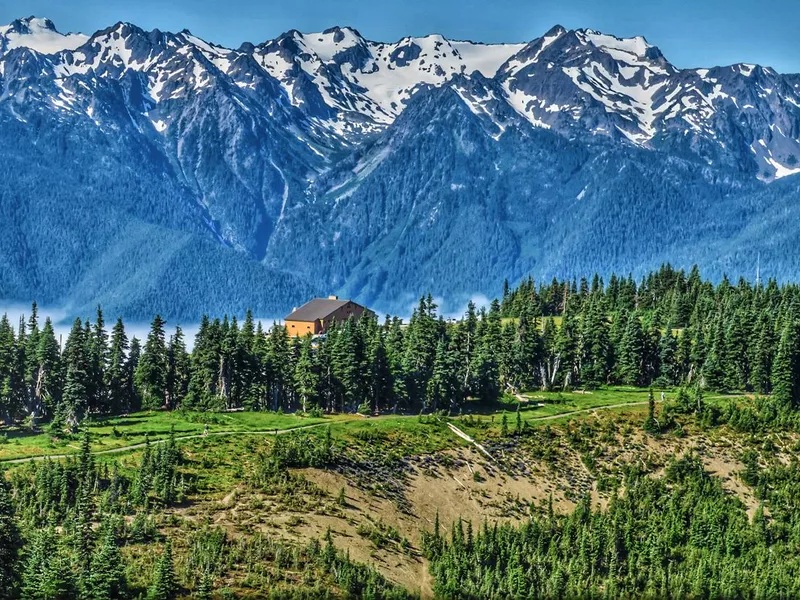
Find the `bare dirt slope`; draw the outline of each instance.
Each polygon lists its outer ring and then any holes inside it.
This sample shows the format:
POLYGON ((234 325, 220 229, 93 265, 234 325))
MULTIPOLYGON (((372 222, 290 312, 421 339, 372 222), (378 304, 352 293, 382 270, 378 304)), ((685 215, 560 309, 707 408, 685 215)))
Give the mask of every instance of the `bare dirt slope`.
POLYGON ((609 485, 610 481, 621 482, 620 467, 639 461, 650 473, 660 474, 670 458, 694 451, 701 456, 709 472, 721 478, 726 489, 741 498, 752 514, 759 505, 751 490, 739 479, 741 445, 725 438, 710 439, 700 434, 684 437, 664 436, 655 438, 633 428, 618 428, 586 443, 572 424, 549 433, 545 455, 536 436, 495 440, 484 445, 490 456, 472 445, 408 458, 399 503, 396 495, 383 493, 383 482, 375 481, 370 485, 332 470, 293 469, 291 485, 284 492, 261 493, 242 485, 218 497, 207 499, 179 511, 188 518, 224 527, 235 535, 261 531, 303 542, 324 537, 329 530, 335 545, 350 552, 351 559, 373 565, 391 580, 427 598, 433 596, 432 582, 422 552, 422 530, 432 531, 437 515, 444 530, 460 518, 479 528, 483 522, 520 522, 551 505, 556 512, 568 512, 583 494, 589 494, 595 508, 604 508, 612 494, 620 492, 620 485, 609 485))

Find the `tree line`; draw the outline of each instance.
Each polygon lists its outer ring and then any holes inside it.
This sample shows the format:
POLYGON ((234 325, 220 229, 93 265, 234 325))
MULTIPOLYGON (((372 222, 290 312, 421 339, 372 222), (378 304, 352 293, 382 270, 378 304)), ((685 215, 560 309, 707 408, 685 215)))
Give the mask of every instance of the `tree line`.
POLYGON ((92 321, 77 319, 61 348, 49 319, 40 327, 37 307, 15 328, 5 316, 0 322, 0 414, 8 421, 49 420, 57 427, 73 428, 88 415, 114 415, 145 409, 356 411, 460 411, 468 399, 491 403, 504 393, 536 389, 552 390, 615 384, 638 386, 691 386, 713 390, 740 390, 770 396, 777 410, 793 409, 800 403, 800 288, 796 285, 703 280, 696 268, 687 274, 665 266, 637 282, 630 277, 594 278, 537 285, 529 278, 513 289, 506 285, 502 298, 479 310, 471 302, 460 320, 444 319, 430 295, 421 299, 410 319, 366 317, 337 324, 324 337, 293 339, 280 323, 266 328, 248 312, 244 319, 203 317, 191 353, 179 325, 168 334, 165 321, 156 315, 144 343, 129 337, 120 318, 108 332, 100 308, 92 321))

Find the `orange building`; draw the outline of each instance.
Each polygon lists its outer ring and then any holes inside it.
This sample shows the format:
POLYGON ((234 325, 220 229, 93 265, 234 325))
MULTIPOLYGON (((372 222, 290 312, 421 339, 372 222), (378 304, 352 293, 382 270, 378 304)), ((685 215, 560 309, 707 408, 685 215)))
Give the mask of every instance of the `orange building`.
POLYGON ((317 335, 324 334, 333 323, 346 321, 351 315, 357 319, 364 314, 373 314, 370 310, 350 300, 341 300, 336 296, 330 296, 326 298, 317 298, 294 310, 284 318, 285 325, 290 336, 301 337, 308 334, 317 335))

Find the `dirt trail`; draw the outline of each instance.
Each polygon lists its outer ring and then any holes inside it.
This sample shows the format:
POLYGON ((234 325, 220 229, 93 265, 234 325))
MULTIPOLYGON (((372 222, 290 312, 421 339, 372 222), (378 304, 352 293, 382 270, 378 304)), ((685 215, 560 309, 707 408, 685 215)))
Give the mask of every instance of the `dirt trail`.
MULTIPOLYGON (((595 411, 625 407, 642 406, 647 405, 650 401, 638 401, 636 402, 629 402, 598 406, 590 408, 580 409, 563 413, 528 419, 528 421, 539 421, 554 420, 578 414, 594 412, 595 411)), ((655 400, 656 404, 662 403, 660 400, 655 400)))

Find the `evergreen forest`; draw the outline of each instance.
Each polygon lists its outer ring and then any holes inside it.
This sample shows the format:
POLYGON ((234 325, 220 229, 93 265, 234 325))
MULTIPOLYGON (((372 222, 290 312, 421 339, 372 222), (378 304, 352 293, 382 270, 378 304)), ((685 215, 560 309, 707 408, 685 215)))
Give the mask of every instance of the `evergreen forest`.
POLYGON ((0 597, 27 599, 229 597, 313 598, 322 597, 409 598, 416 594, 385 575, 377 556, 388 549, 422 563, 432 579, 425 595, 447 598, 789 598, 800 596, 800 437, 800 286, 774 282, 706 281, 696 268, 688 273, 665 266, 638 281, 620 276, 540 283, 527 278, 486 307, 469 306, 460 319, 445 319, 430 296, 423 297, 409 319, 368 317, 337 324, 325 336, 294 339, 277 323, 268 328, 251 317, 204 318, 192 345, 181 330, 155 315, 146 339, 129 338, 121 318, 108 325, 100 308, 91 319, 76 319, 62 347, 49 320, 40 321, 36 306, 17 324, 0 320, 0 444, 27 432, 73 441, 75 454, 7 464, 0 480, 0 597), (210 522, 178 523, 212 485, 202 474, 220 472, 208 439, 201 443, 208 455, 185 449, 174 433, 152 445, 147 438, 126 461, 94 453, 89 425, 104 418, 119 423, 143 411, 158 414, 293 413, 310 416, 363 414, 361 429, 332 433, 332 427, 278 435, 267 445, 235 440, 250 470, 226 463, 224 477, 240 481, 238 493, 270 498, 276 510, 293 512, 292 528, 305 522, 297 513, 342 515, 355 505, 351 488, 330 496, 297 471, 311 469, 343 475, 357 489, 394 503, 398 514, 412 515, 406 491, 416 464, 456 464, 440 455, 448 425, 463 429, 482 441, 479 450, 488 457, 482 473, 468 464, 476 486, 488 476, 520 478, 520 455, 555 466, 566 447, 574 450, 597 485, 564 491, 569 510, 554 507, 552 489, 547 502, 515 501, 521 512, 512 520, 462 520, 419 522, 420 548, 380 520, 359 525, 358 534, 375 547, 371 560, 354 560, 330 529, 302 545, 250 528, 238 536, 210 522), (650 399, 641 420, 618 417, 543 427, 522 420, 519 409, 526 394, 584 393, 616 387, 644 390, 650 399), (648 452, 605 472, 606 450, 631 432, 631 421, 645 440, 701 440, 679 455, 654 457, 648 452), (742 468, 733 475, 746 492, 745 501, 709 470, 702 449, 724 435, 742 468), (368 428, 389 414, 407 419, 396 434, 368 428), (516 405, 516 423, 505 413, 516 405))

